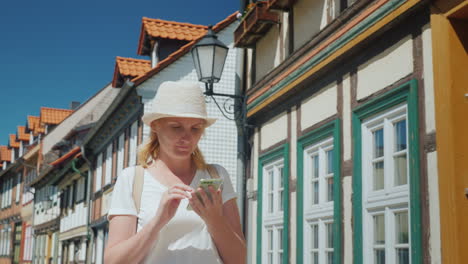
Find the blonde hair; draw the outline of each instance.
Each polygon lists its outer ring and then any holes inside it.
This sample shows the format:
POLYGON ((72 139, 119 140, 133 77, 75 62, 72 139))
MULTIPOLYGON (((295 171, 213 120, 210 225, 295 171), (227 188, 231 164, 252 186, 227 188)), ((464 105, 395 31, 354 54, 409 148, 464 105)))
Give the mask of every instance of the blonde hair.
MULTIPOLYGON (((153 131, 151 131, 149 139, 144 143, 139 146, 138 157, 138 164, 146 168, 155 160, 158 158, 159 151, 159 147, 160 147, 158 138, 157 134, 153 131)), ((198 146, 197 146, 195 150, 192 154, 192 158, 197 168, 202 170, 206 169, 207 165, 204 158, 202 153, 198 146)))

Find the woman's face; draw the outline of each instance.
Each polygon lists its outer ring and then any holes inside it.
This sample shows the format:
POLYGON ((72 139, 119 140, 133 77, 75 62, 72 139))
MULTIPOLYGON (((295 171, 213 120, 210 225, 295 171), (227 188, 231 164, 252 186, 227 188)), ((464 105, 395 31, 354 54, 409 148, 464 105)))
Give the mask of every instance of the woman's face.
POLYGON ((174 159, 186 159, 193 153, 204 131, 206 122, 204 119, 192 118, 185 118, 172 117, 168 118, 162 118, 152 123, 152 130, 157 133, 161 154, 165 154, 174 159))

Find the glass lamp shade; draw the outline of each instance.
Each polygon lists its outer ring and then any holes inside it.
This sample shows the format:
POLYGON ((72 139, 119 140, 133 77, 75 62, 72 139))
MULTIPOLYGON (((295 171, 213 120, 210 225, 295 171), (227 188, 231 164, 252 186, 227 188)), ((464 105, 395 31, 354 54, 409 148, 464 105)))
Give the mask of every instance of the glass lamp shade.
POLYGON ((216 83, 220 80, 227 55, 228 51, 228 47, 218 40, 217 37, 209 27, 207 34, 193 47, 191 51, 192 55, 199 81, 207 83, 216 83))

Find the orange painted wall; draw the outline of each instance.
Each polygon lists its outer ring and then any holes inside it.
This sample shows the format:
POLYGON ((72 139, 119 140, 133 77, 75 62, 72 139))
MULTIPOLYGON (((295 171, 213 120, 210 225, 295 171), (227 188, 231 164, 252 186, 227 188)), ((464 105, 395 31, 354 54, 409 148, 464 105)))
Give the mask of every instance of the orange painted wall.
POLYGON ((468 252, 465 241, 468 236, 468 199, 465 195, 465 188, 468 188, 468 96, 468 42, 468 1, 457 1, 461 2, 444 12, 439 11, 442 9, 433 8, 431 16, 432 39, 433 45, 434 80, 436 111, 436 136, 438 156, 438 164, 439 186, 442 263, 465 263, 468 258, 468 252))

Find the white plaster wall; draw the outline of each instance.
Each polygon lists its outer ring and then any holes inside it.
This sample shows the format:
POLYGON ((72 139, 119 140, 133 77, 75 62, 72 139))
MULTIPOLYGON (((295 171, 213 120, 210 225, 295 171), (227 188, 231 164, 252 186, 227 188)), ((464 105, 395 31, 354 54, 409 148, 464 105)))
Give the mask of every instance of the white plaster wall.
POLYGON ((351 82, 350 75, 348 74, 344 76, 342 84, 343 90, 343 125, 342 129, 343 133, 343 160, 346 161, 351 159, 352 146, 351 117, 352 119, 351 112, 351 82))
POLYGON ((270 71, 276 67, 281 61, 281 54, 283 51, 280 36, 281 34, 279 25, 275 25, 270 28, 267 34, 262 37, 256 44, 256 80, 259 80, 263 77, 270 71))
POLYGON ((434 84, 433 68, 432 49, 432 36, 431 31, 430 24, 423 27, 422 39, 423 43, 423 73, 425 96, 425 115, 426 129, 426 133, 434 132, 436 128, 435 123, 435 119, 434 84))
POLYGON ((344 176, 342 181, 343 189, 343 199, 342 197, 343 205, 343 228, 344 250, 343 263, 348 264, 353 264, 353 240, 352 217, 352 176, 344 176))
POLYGON ((430 247, 431 263, 436 264, 442 263, 441 256, 441 249, 440 226, 440 205, 439 201, 438 178, 437 151, 428 153, 427 158, 428 177, 429 203, 430 227, 430 247))
POLYGON ((333 83, 322 89, 319 92, 301 102, 301 128, 304 129, 309 127, 337 113, 337 87, 336 83, 333 83))
MULTIPOLYGON (((256 230, 257 206, 257 202, 249 198, 248 205, 248 217, 247 219, 248 231, 246 239, 247 239, 247 253, 248 263, 251 264, 256 263, 256 230)), ((252 192, 258 190, 258 161, 259 155, 258 151, 259 137, 260 133, 256 127, 253 137, 252 154, 252 159, 251 174, 253 177, 248 180, 247 189, 248 194, 252 194, 252 192)))
MULTIPOLYGON (((207 98, 207 108, 208 116, 213 117, 218 119, 216 123, 209 127, 200 141, 199 146, 202 151, 207 162, 221 164, 229 172, 234 189, 237 189, 237 129, 234 121, 226 119, 218 109, 216 105, 211 98, 207 98)), ((191 54, 187 53, 155 75, 137 87, 137 92, 142 98, 145 113, 151 111, 152 107, 152 101, 156 94, 161 83, 165 81, 198 81, 191 54)), ((217 34, 219 40, 228 46, 229 50, 220 82, 214 85, 215 92, 219 93, 234 94, 235 84, 236 56, 236 50, 233 45, 233 33, 239 22, 234 22, 223 30, 217 34)), ((145 124, 143 138, 146 139, 151 131, 145 124)), ((223 97, 218 97, 218 103, 222 106, 226 99, 223 97)), ((204 90, 204 84, 200 83, 200 89, 204 90)))
POLYGON ((327 9, 326 0, 298 0, 294 7, 294 49, 296 50, 307 42, 315 35, 327 25, 327 9))
POLYGON ((95 95, 82 104, 80 107, 67 118, 55 127, 50 133, 45 136, 43 140, 43 144, 42 153, 45 154, 49 152, 55 144, 61 140, 84 118, 88 116, 88 114, 93 113, 92 117, 96 122, 105 111, 110 104, 118 93, 120 89, 114 88, 109 84, 95 95))
POLYGON ((370 60, 364 64, 359 66, 357 75, 358 79, 357 98, 359 100, 368 96, 392 84, 413 72, 413 46, 411 36, 408 36, 392 46, 370 60))
POLYGON ((262 127, 260 132, 261 134, 261 149, 263 150, 287 138, 287 129, 288 125, 287 120, 287 114, 288 113, 284 112, 271 120, 262 127))

